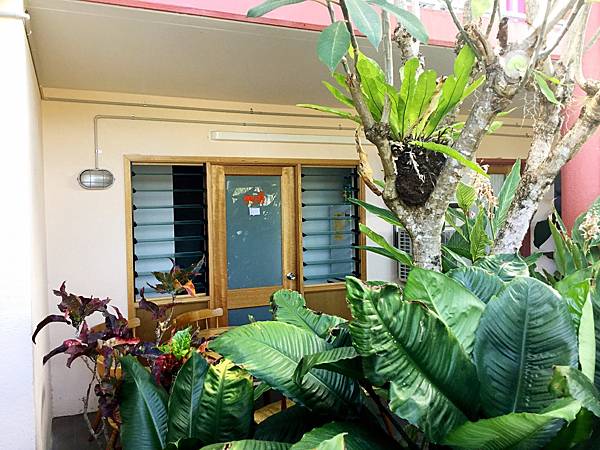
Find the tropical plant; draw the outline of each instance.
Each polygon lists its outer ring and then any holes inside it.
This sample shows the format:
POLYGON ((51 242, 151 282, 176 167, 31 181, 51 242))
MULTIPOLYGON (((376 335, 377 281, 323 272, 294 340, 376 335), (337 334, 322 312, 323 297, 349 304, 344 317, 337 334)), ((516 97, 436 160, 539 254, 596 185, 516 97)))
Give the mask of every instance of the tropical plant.
MULTIPOLYGON (((60 354, 66 354, 68 358, 66 363, 69 368, 74 361, 81 358, 91 373, 91 380, 84 398, 84 418, 93 437, 100 438, 105 433, 94 429, 88 419, 87 410, 92 387, 97 398, 104 428, 109 421, 117 427, 122 418, 119 411, 119 394, 122 383, 120 361, 126 354, 140 359, 149 367, 156 382, 164 388, 168 389, 177 373, 192 350, 192 340, 188 329, 177 333, 162 346, 157 345, 170 327, 174 301, 164 306, 160 306, 146 299, 142 288, 139 308, 150 311, 158 323, 156 331, 157 342, 144 342, 134 336, 127 320, 123 316, 117 307, 108 304, 112 301, 108 298, 86 297, 67 292, 65 282, 58 290, 54 290, 54 294, 62 299, 57 308, 63 314, 50 314, 37 325, 32 337, 34 343, 39 332, 50 323, 63 323, 73 326, 76 338, 68 339, 44 356, 43 363, 60 354), (87 321, 98 312, 104 319, 103 324, 90 328, 87 321)), ((154 275, 158 282, 156 286, 150 286, 156 291, 174 296, 178 293, 185 292, 191 295, 195 294, 192 280, 199 265, 186 269, 177 268, 173 260, 173 268, 167 273, 156 272, 154 275)))
MULTIPOLYGON (((362 83, 364 100, 375 121, 380 121, 387 107, 389 114, 389 126, 392 151, 394 155, 398 180, 403 185, 397 189, 406 205, 422 205, 431 193, 447 156, 454 158, 462 164, 485 176, 485 172, 474 162, 464 157, 451 147, 462 124, 451 123, 450 114, 485 81, 485 75, 470 83, 471 76, 476 60, 474 52, 468 46, 464 46, 457 55, 454 64, 454 73, 447 77, 439 77, 433 69, 420 72, 420 58, 410 58, 401 69, 402 84, 399 90, 387 83, 384 72, 375 61, 358 53, 356 67, 362 83)), ((345 107, 355 108, 354 101, 349 97, 350 91, 346 78, 340 73, 331 74, 345 93, 329 83, 324 83, 329 92, 345 107)), ((360 117, 338 109, 312 104, 300 104, 299 106, 333 114, 363 124, 360 117)))
POLYGON ((254 323, 232 329, 208 345, 297 404, 291 409, 273 415, 264 426, 270 430, 257 430, 253 442, 242 448, 262 448, 261 437, 296 447, 311 428, 322 429, 338 424, 329 437, 347 431, 346 448, 417 448, 420 440, 435 446, 473 449, 544 448, 568 448, 591 438, 600 410, 600 397, 593 382, 596 364, 596 341, 600 339, 600 298, 593 287, 577 322, 567 299, 547 284, 528 276, 528 265, 508 257, 484 256, 468 267, 458 268, 445 274, 414 267, 404 287, 387 282, 363 282, 348 276, 347 296, 353 319, 349 322, 334 316, 316 313, 307 308, 300 294, 290 291, 279 291, 271 298, 275 321, 254 323), (353 441, 366 422, 379 429, 367 438, 367 447, 353 441), (374 435, 386 436, 384 441, 374 442, 374 435))

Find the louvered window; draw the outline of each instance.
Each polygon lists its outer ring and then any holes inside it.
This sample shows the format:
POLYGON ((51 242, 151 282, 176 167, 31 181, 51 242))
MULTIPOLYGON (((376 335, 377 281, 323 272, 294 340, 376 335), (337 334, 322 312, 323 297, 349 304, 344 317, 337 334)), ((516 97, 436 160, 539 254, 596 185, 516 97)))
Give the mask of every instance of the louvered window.
POLYGON ((353 247, 358 245, 359 233, 359 218, 357 206, 349 202, 348 198, 358 196, 358 177, 355 169, 343 168, 303 167, 301 177, 302 207, 302 234, 304 283, 308 285, 313 284, 343 282, 346 275, 360 275, 360 263, 358 250, 353 247))
MULTIPOLYGON (((139 300, 139 290, 144 287, 148 297, 162 296, 151 289, 147 284, 155 281, 152 272, 159 271, 168 271, 171 267, 170 257, 179 267, 187 267, 208 258, 206 175, 205 166, 155 165, 133 164, 131 173, 133 206, 133 247, 135 295, 139 300)), ((193 281, 198 293, 207 293, 208 270, 205 264, 193 281)))

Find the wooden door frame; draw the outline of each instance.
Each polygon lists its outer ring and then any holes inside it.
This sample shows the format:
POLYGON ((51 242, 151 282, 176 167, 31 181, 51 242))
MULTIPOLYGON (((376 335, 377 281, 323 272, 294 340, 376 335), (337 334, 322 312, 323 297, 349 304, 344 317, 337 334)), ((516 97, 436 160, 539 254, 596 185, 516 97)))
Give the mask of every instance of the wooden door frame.
POLYGON ((211 188, 213 201, 212 214, 213 229, 212 234, 214 256, 212 272, 214 274, 213 285, 212 308, 222 308, 226 311, 225 318, 230 309, 265 306, 269 304, 269 297, 276 288, 297 289, 299 285, 297 261, 298 248, 296 207, 297 201, 297 195, 295 175, 296 165, 264 166, 230 165, 221 165, 211 164, 211 188), (227 268, 226 179, 227 175, 281 176, 281 246, 282 268, 281 285, 228 290, 227 268), (285 275, 291 272, 296 274, 296 280, 288 280, 285 275))
MULTIPOLYGON (((131 169, 133 164, 155 165, 204 165, 206 169, 208 224, 208 294, 200 294, 195 297, 184 295, 177 296, 176 305, 196 304, 211 308, 219 307, 219 299, 225 298, 227 292, 218 291, 225 285, 220 281, 224 275, 226 283, 226 272, 216 270, 217 261, 221 254, 226 256, 226 247, 221 248, 218 237, 218 222, 215 216, 216 191, 212 187, 225 182, 225 167, 246 165, 252 165, 262 170, 273 166, 294 168, 293 190, 295 195, 292 204, 296 205, 296 212, 293 239, 287 240, 296 244, 296 284, 295 289, 305 293, 345 290, 344 282, 336 283, 309 285, 305 287, 303 280, 301 181, 302 167, 357 168, 359 161, 355 159, 276 158, 254 157, 188 156, 129 154, 123 156, 124 172, 125 228, 124 232, 126 252, 128 317, 133 318, 137 317, 137 306, 134 293, 133 256, 133 221, 131 179, 131 169), (222 167, 223 171, 212 169, 215 167, 222 167)), ((367 269, 366 250, 360 250, 360 277, 365 280, 367 269)), ((359 177, 359 198, 365 201, 365 184, 359 177)), ((365 223, 366 211, 359 207, 359 222, 365 223)), ((171 298, 159 298, 152 301, 162 304, 170 303, 171 298)), ((364 246, 366 240, 365 236, 360 232, 359 243, 364 246)))

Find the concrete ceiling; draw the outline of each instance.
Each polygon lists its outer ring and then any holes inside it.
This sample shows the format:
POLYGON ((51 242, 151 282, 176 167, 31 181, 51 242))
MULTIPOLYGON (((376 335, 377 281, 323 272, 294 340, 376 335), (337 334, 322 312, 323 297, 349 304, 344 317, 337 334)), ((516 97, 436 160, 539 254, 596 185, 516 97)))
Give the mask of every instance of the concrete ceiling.
MULTIPOLYGON (((317 32, 120 7, 68 0, 29 0, 28 10, 31 16, 31 46, 41 86, 46 87, 133 93, 140 94, 283 104, 310 103, 331 103, 331 98, 320 82, 329 79, 327 69, 316 58, 317 32)), ((451 70, 453 53, 447 48, 426 47, 424 51, 429 65, 444 74, 451 70)))

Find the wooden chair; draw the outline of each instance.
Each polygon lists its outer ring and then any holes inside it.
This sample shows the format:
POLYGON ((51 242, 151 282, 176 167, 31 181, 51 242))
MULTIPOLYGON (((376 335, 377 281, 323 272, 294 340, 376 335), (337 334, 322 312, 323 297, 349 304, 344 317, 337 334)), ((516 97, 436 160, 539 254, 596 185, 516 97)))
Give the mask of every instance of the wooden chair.
POLYGON ((184 329, 191 325, 193 326, 195 335, 199 337, 209 338, 221 334, 229 329, 229 327, 219 327, 219 317, 223 317, 224 313, 222 308, 218 308, 214 309, 204 309, 186 312, 178 315, 173 321, 173 331, 184 329), (209 320, 214 319, 216 320, 216 327, 211 327, 209 320))

